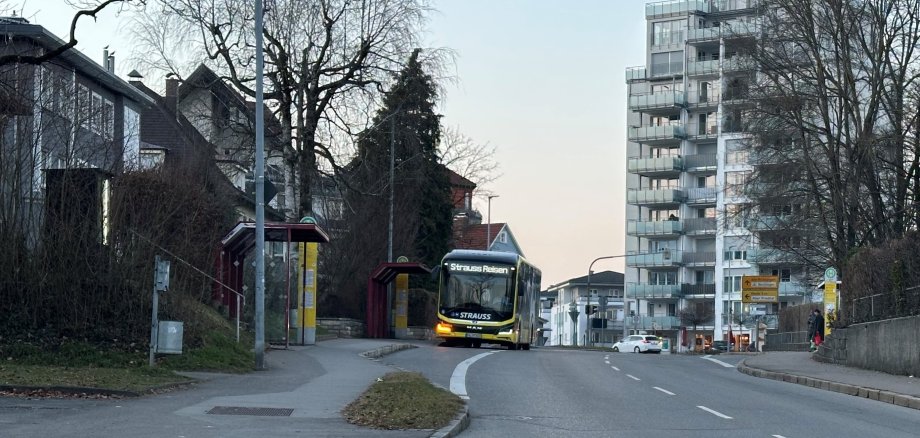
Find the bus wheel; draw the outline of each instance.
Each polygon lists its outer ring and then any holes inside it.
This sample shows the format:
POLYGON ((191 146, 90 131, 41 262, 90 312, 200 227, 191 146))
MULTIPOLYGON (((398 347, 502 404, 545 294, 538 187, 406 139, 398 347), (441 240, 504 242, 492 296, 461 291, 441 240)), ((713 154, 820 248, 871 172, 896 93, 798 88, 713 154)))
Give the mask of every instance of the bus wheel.
POLYGON ((472 347, 475 348, 480 348, 482 344, 482 342, 480 341, 473 341, 472 343, 472 347))
POLYGON ((520 348, 526 351, 529 351, 530 349, 530 344, 522 344, 520 348))
POLYGON ((514 343, 512 343, 507 346, 508 350, 512 350, 512 351, 517 349, 518 345, 514 343))

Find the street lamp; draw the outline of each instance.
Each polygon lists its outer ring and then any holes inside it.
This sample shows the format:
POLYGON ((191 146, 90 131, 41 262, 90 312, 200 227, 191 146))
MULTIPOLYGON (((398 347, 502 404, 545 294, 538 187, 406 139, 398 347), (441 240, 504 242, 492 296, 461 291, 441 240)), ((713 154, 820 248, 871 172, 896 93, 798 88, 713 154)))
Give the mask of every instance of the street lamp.
POLYGON ((488 195, 487 200, 488 207, 487 210, 487 229, 486 250, 490 250, 491 242, 491 235, 490 231, 491 225, 491 202, 492 198, 500 197, 498 195, 488 195))

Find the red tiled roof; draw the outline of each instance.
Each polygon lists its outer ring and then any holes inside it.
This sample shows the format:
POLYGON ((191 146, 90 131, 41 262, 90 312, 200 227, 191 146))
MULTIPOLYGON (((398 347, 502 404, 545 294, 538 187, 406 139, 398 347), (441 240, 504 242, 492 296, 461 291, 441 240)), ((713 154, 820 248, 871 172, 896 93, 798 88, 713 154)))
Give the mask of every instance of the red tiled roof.
MULTIPOLYGON (((473 225, 458 226, 453 230, 454 244, 454 249, 474 249, 485 250, 487 247, 487 224, 471 224, 473 225)), ((504 227, 506 223, 491 223, 491 234, 490 239, 494 241, 497 235, 504 227)))
POLYGON ((458 174, 452 170, 445 166, 444 166, 449 176, 450 183, 452 187, 460 187, 471 188, 476 189, 476 184, 469 180, 458 174))

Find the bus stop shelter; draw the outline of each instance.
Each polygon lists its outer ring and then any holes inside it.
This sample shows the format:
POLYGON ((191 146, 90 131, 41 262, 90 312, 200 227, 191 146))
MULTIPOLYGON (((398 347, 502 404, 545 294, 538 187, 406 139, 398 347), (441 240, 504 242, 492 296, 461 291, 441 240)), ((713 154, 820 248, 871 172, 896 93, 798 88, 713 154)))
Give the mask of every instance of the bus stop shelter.
POLYGON ((393 281, 398 274, 431 274, 431 269, 421 263, 409 263, 392 262, 380 264, 372 273, 368 280, 367 292, 366 323, 367 334, 369 338, 388 338, 388 318, 390 310, 390 303, 387 297, 387 285, 393 281))
MULTIPOLYGON (((213 299, 225 305, 230 311, 230 318, 238 316, 243 296, 241 292, 243 284, 244 260, 255 248, 255 222, 240 222, 222 239, 216 262, 216 276, 218 280, 214 285, 212 295, 213 299)), ((266 222, 264 235, 266 242, 285 242, 285 257, 287 261, 285 284, 287 308, 290 308, 291 296, 291 248, 291 243, 305 243, 309 242, 324 243, 329 242, 328 234, 316 224, 306 223, 290 223, 266 222)), ((285 318, 286 327, 291 325, 286 311, 285 318)))

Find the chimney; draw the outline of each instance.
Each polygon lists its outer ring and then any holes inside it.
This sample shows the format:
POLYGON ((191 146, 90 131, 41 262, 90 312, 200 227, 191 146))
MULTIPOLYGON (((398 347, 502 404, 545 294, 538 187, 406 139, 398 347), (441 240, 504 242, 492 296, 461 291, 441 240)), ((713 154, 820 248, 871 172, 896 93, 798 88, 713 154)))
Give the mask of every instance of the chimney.
POLYGON ((175 78, 173 74, 169 74, 166 79, 164 100, 167 106, 172 112, 177 113, 177 101, 178 97, 177 95, 179 80, 175 78))
POLYGON ((113 52, 108 55, 107 59, 108 63, 107 66, 107 70, 111 73, 115 74, 115 61, 114 52, 113 52))
POLYGON ((109 53, 108 46, 103 47, 103 54, 102 65, 108 72, 109 68, 109 53))
POLYGON ((128 73, 128 80, 129 84, 135 85, 139 85, 142 84, 143 76, 135 69, 128 73))

